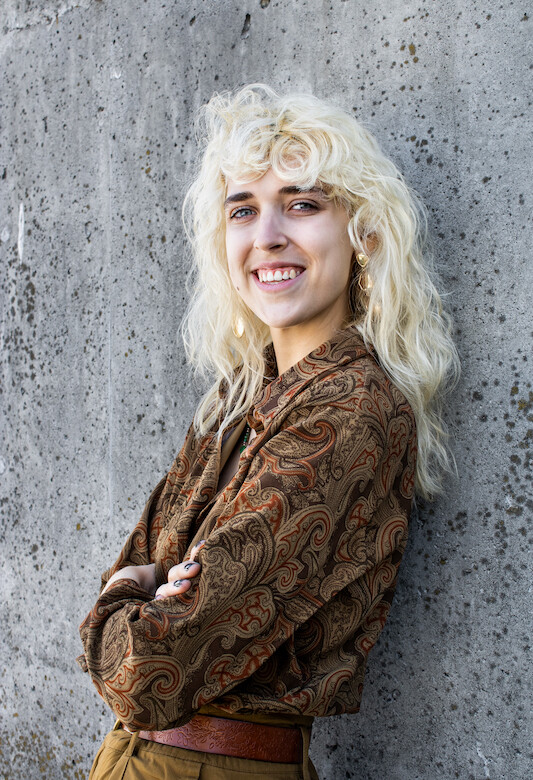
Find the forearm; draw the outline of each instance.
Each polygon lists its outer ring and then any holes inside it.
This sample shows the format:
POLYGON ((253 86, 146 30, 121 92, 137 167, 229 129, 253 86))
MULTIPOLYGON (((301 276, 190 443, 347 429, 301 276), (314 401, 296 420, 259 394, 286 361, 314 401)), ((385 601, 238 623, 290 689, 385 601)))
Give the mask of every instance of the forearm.
MULTIPOLYGON (((270 520, 253 511, 229 528, 221 529, 203 551, 201 574, 185 594, 154 600, 132 585, 117 583, 110 592, 102 594, 81 629, 88 669, 100 693, 121 721, 131 729, 163 729, 184 722, 204 704, 214 700, 254 673, 319 606, 317 599, 309 599, 301 591, 303 583, 295 580, 286 584, 284 574, 299 568, 295 562, 284 560, 291 551, 273 544, 270 520), (286 600, 293 601, 292 615, 287 614, 286 600)), ((326 560, 316 566, 321 571, 326 560)))

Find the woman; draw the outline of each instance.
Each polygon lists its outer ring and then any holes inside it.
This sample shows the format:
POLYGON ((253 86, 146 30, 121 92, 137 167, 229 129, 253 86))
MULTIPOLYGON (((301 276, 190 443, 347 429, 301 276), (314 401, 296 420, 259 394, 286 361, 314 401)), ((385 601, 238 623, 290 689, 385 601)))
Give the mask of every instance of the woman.
POLYGON ((174 465, 153 492, 141 518, 113 567, 103 575, 104 590, 80 629, 85 652, 80 661, 119 720, 95 758, 91 779, 318 777, 306 754, 313 717, 358 711, 367 656, 386 620, 404 547, 414 488, 424 497, 436 493, 448 462, 438 402, 457 365, 447 320, 421 254, 418 208, 395 166, 383 156, 374 139, 352 117, 309 95, 280 96, 264 85, 214 97, 204 109, 205 140, 200 169, 185 202, 196 267, 195 288, 183 332, 191 363, 212 381, 174 465))

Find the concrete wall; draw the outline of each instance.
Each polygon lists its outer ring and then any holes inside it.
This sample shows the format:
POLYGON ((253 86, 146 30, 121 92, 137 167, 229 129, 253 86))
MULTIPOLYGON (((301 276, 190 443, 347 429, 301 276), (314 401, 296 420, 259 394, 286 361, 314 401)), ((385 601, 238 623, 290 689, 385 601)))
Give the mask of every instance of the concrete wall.
POLYGON ((517 780, 531 777, 531 454, 533 421, 530 238, 525 226, 531 213, 531 22, 523 2, 353 0, 2 0, 0 11, 0 236, 2 331, 1 578, 0 768, 4 778, 85 778, 95 749, 114 720, 73 661, 80 649, 76 627, 94 600, 100 571, 112 561, 151 489, 178 449, 195 404, 176 331, 185 302, 183 244, 178 208, 192 159, 191 115, 215 90, 264 79, 281 88, 311 89, 357 111, 428 204, 437 257, 456 321, 464 375, 449 409, 460 475, 436 504, 421 506, 415 518, 391 620, 371 657, 361 713, 317 723, 312 752, 322 777, 367 780, 517 780))

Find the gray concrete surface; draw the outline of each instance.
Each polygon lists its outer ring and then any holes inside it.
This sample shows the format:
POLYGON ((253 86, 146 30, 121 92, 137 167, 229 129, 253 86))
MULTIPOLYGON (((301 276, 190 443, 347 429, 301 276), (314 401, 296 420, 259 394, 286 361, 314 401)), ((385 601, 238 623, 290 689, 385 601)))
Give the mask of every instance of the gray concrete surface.
POLYGON ((0 771, 4 778, 86 778, 94 751, 114 720, 73 660, 80 650, 76 627, 94 600, 99 574, 115 556, 152 486, 172 461, 196 403, 176 334, 185 299, 183 245, 178 208, 194 151, 190 115, 213 91, 252 81, 312 90, 357 111, 428 204, 436 254, 456 320, 464 376, 449 408, 459 472, 435 505, 421 505, 415 518, 392 617, 371 657, 361 713, 317 723, 312 752, 322 778, 365 780, 524 780, 533 776, 531 700, 531 446, 533 442, 531 216, 531 23, 527 3, 508 2, 309 0, 2 0, 0 11, 0 261, 2 322, 1 573, 0 771))

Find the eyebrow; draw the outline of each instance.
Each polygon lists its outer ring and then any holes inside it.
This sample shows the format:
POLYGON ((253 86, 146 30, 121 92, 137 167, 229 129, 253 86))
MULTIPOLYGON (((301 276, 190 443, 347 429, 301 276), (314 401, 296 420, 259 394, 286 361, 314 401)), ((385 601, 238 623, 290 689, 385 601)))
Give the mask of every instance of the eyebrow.
MULTIPOLYGON (((323 189, 317 186, 309 188, 302 188, 295 185, 288 185, 281 188, 277 193, 282 195, 289 194, 304 194, 311 193, 325 196, 323 189)), ((243 192, 238 192, 227 197, 224 203, 224 207, 228 206, 229 204, 242 202, 251 199, 255 197, 253 193, 249 191, 241 191, 243 192)))

